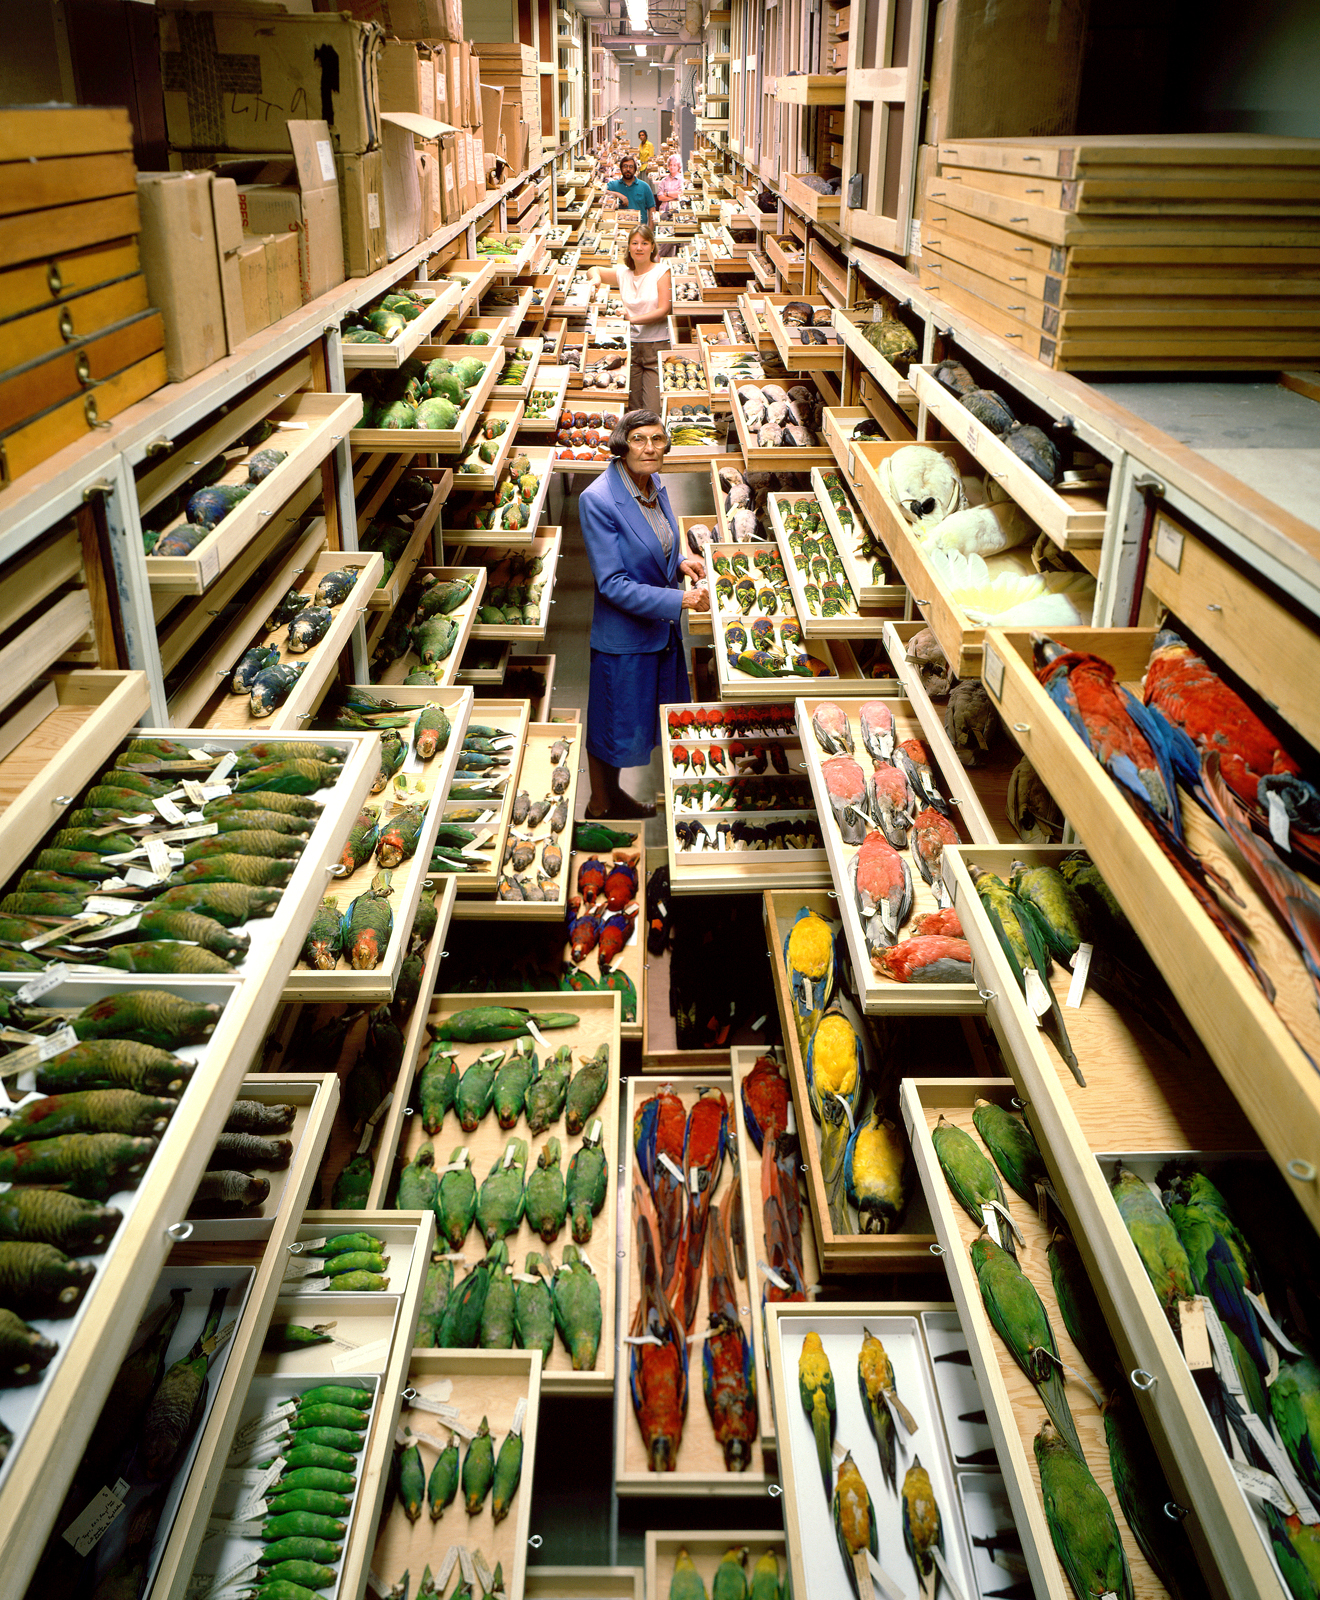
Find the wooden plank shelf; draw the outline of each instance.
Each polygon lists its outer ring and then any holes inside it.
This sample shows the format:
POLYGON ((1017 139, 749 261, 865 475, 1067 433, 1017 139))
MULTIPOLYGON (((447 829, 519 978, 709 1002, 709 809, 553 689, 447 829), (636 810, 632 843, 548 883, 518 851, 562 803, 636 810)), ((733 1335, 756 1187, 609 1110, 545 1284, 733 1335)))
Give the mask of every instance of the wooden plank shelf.
POLYGON ((486 648, 474 649, 470 643, 456 677, 456 682, 474 685, 501 685, 512 652, 512 643, 507 643, 487 660, 486 648), (483 664, 476 664, 479 659, 483 664))
MULTIPOLYGON (((615 1482, 619 1496, 669 1496, 690 1492, 725 1498, 764 1494, 770 1477, 759 1441, 749 1447, 751 1459, 747 1471, 729 1470, 705 1406, 697 1403, 702 1346, 699 1338, 689 1346, 689 1403, 673 1471, 651 1472, 644 1441, 628 1392, 628 1375, 634 1346, 619 1346, 619 1393, 614 1410, 615 1444, 615 1482)), ((622 1240, 626 1240, 626 1258, 619 1275, 623 1299, 619 1332, 627 1338, 640 1294, 639 1256, 636 1241, 633 1188, 642 1181, 634 1152, 620 1162, 625 1166, 622 1240)), ((688 1113, 705 1093, 723 1093, 730 1117, 741 1114, 741 1107, 732 1102, 733 1079, 727 1073, 702 1077, 674 1076, 662 1086, 678 1095, 688 1113)), ((762 1323, 751 1307, 759 1303, 759 1287, 734 1278, 733 1289, 739 1301, 739 1318, 757 1368, 762 1323)), ((659 1087, 652 1081, 635 1077, 627 1079, 625 1128, 631 1129, 640 1106, 659 1087)), ((710 1203, 711 1214, 738 1185, 731 1161, 724 1160, 710 1203)), ((692 1326, 697 1333, 708 1328, 708 1278, 704 1275, 692 1326)), ((675 1314, 682 1323, 681 1306, 675 1314)))
MULTIPOLYGON (((1182 812, 1189 848, 1227 879, 1244 906, 1235 920, 1277 987, 1276 1003, 1270 1006, 1240 958, 1212 925, 1152 839, 1035 678, 1030 630, 989 630, 982 679, 1008 727, 1050 791, 1066 798, 1068 817, 1247 1115, 1312 1223, 1320 1225, 1320 1195, 1312 1178, 1312 1154, 1320 1145, 1320 1087, 1306 1050, 1316 1054, 1313 994, 1299 955, 1236 860, 1236 851, 1200 809, 1184 801, 1182 812)), ((1155 635, 1153 629, 1053 630, 1050 636, 1066 648, 1094 652, 1114 666, 1117 681, 1138 691, 1155 635)))
POLYGON ((17 864, 35 848, 47 831, 56 827, 75 797, 105 763, 107 754, 149 710, 150 701, 146 673, 92 670, 58 674, 40 684, 35 695, 11 712, 4 729, 8 748, 0 764, 0 859, 17 864))
POLYGON ((839 194, 821 194, 802 181, 802 177, 796 174, 785 173, 781 181, 781 190, 784 201, 797 212, 813 221, 832 221, 837 225, 840 213, 841 199, 839 194))
POLYGON ((960 400, 935 379, 932 367, 913 364, 910 377, 918 399, 1001 487, 1061 548, 1074 550, 1101 544, 1106 520, 1106 494, 1091 489, 1065 495, 1048 484, 962 407, 960 400))
MULTIPOLYGON (((485 587, 485 572, 483 568, 449 567, 419 567, 414 570, 414 577, 431 578, 441 584, 455 580, 472 581, 473 587, 467 598, 448 615, 449 620, 457 624, 458 632, 451 650, 442 662, 436 663, 430 670, 439 674, 440 685, 446 688, 455 682, 458 670, 485 587)), ((375 680, 377 688, 386 685, 403 686, 403 680, 421 666, 420 656, 411 644, 405 654, 389 663, 375 680)))
POLYGON ((458 309, 463 291, 453 284, 438 285, 427 280, 399 285, 399 289, 431 300, 429 307, 405 325, 398 338, 384 344, 344 342, 342 347, 345 369, 397 369, 416 354, 420 346, 429 339, 437 327, 458 309))
MULTIPOLYGON (((259 452, 285 448, 286 456, 187 556, 146 556, 147 573, 152 588, 167 594, 202 594, 258 535, 265 535, 270 518, 347 435, 362 413, 361 395, 333 395, 299 391, 268 414, 277 429, 269 440, 230 465, 216 486, 231 487, 247 483, 249 458, 259 452)), ((161 537, 188 525, 181 517, 161 537)), ((199 447, 193 443, 183 448, 191 456, 199 447)))
POLYGON ((474 312, 482 295, 495 278, 494 262, 488 259, 475 260, 468 258, 457 258, 442 264, 438 258, 433 258, 429 270, 433 270, 437 277, 447 277, 463 285, 457 307, 451 309, 451 316, 456 308, 458 318, 466 317, 474 312))
MULTIPOLYGON (((874 969, 849 871, 857 847, 846 843, 830 805, 823 767, 828 758, 812 732, 811 719, 817 707, 827 702, 814 696, 798 698, 794 703, 802 747, 811 781, 858 992, 864 1012, 917 1015, 981 1013, 985 1007, 974 983, 899 983, 874 969)), ((928 885, 919 870, 910 835, 905 861, 909 864, 912 887, 912 911, 899 930, 900 939, 910 936, 912 920, 940 907, 935 885, 928 885)), ((890 709, 896 742, 921 737, 923 731, 908 700, 877 696, 878 702, 890 709)), ((853 702, 844 702, 858 762, 869 760, 861 735, 860 716, 853 702)), ((868 822, 868 833, 876 827, 868 822)))
MULTIPOLYGON (((384 826, 405 804, 424 803, 426 818, 414 853, 392 871, 392 930, 377 967, 357 970, 345 954, 328 970, 313 969, 303 953, 288 976, 284 991, 285 1001, 378 1004, 392 999, 410 943, 413 923, 425 880, 429 877, 432 850, 472 710, 473 693, 470 687, 397 688, 389 696, 396 704, 418 714, 427 705, 440 705, 448 716, 451 730, 445 748, 425 763, 415 752, 415 720, 399 730, 409 751, 399 772, 408 782, 404 791, 393 782, 364 802, 364 807, 378 813, 384 826)), ((347 877, 336 877, 326 889, 322 899, 333 899, 343 913, 354 899, 368 891, 380 866, 374 855, 347 877)), ((338 844, 342 850, 349 830, 343 828, 338 844)))

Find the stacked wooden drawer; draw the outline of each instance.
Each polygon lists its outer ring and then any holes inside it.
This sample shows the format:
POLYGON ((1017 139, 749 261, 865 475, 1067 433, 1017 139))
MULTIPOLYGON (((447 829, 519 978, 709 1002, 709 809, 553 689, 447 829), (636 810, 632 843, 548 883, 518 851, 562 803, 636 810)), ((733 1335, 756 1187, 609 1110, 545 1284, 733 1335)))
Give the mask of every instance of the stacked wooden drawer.
POLYGON ((1091 136, 945 141, 938 146, 939 171, 926 180, 920 270, 922 284, 939 298, 1056 370, 1270 369, 1320 356, 1320 140, 1235 135, 1091 136))
POLYGON ((137 248, 138 208, 130 122, 123 109, 55 108, 0 111, 0 345, 0 483, 8 482, 163 385, 166 380, 161 317, 150 308, 137 248))

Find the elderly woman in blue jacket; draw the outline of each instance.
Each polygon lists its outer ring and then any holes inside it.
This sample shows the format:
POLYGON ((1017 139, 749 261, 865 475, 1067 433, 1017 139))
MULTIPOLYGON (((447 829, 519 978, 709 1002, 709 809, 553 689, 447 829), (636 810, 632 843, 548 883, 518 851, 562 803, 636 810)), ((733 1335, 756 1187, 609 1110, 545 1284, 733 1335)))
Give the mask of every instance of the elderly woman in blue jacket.
POLYGON ((609 440, 612 463, 579 497, 580 524, 595 583, 586 749, 592 790, 587 816, 640 817, 654 815, 654 807, 620 790, 620 768, 647 765, 660 738, 659 705, 688 701, 690 696, 679 626, 682 611, 710 609, 705 587, 683 591, 681 577, 704 578, 706 569, 701 559, 683 556, 677 522, 657 473, 669 443, 659 416, 646 409, 627 412, 609 440))

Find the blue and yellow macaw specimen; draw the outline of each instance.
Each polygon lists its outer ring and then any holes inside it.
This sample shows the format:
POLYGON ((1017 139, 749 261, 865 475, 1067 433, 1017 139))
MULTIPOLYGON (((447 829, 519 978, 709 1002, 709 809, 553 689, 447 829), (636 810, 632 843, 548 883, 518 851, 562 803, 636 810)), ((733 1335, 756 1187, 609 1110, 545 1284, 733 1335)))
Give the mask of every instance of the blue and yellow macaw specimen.
POLYGON ((832 1448, 837 1418, 837 1407, 833 1375, 828 1358, 818 1333, 809 1330, 805 1335, 798 1365, 799 1397, 812 1429, 825 1493, 828 1498, 833 1480, 832 1448))
POLYGON ((973 864, 970 872, 983 908, 1023 995, 1040 1017, 1042 1030, 1050 1037, 1079 1084, 1085 1087, 1085 1080, 1070 1042, 1060 1006, 1050 984, 1052 960, 1044 919, 1030 900, 1022 899, 997 875, 973 864), (1049 1004, 1043 1013, 1032 1002, 1035 983, 1027 976, 1031 971, 1038 975, 1040 1000, 1049 1004))
POLYGON ((846 1571, 856 1600, 869 1599, 873 1590, 864 1554, 867 1549, 878 1560, 879 1556, 877 1524, 870 1496, 860 1472, 848 1452, 841 1462, 831 1504, 837 1540, 846 1571), (859 1568, 865 1578, 866 1588, 859 1581, 859 1568))
POLYGON ((847 1142, 844 1157, 844 1185, 847 1202, 857 1213, 860 1233, 885 1234, 895 1230, 906 1206, 905 1174, 909 1163, 910 1149, 905 1136, 892 1121, 882 1116, 879 1108, 873 1108, 868 1115, 858 1120, 847 1142))
POLYGON ((804 906, 799 911, 784 940, 783 955, 800 1034, 808 1037, 819 1014, 824 1012, 834 992, 835 980, 835 957, 834 930, 831 923, 804 906))
POLYGON ((1077 1600, 1098 1600, 1099 1596, 1114 1595, 1119 1600, 1133 1600, 1134 1592, 1131 1574, 1111 1506, 1080 1455, 1061 1437, 1049 1420, 1044 1420, 1034 1442, 1046 1517, 1057 1556, 1077 1600))
POLYGON ((1082 1460, 1083 1453, 1066 1395, 1064 1378, 1052 1327, 1042 1300, 1030 1280, 1023 1274, 1015 1261, 983 1233, 970 1246, 970 1255, 988 1316, 1018 1365, 1035 1386, 1048 1415, 1066 1445, 1082 1460))
POLYGON ((821 1129, 821 1172, 833 1222, 840 1231, 848 1231, 843 1202, 843 1172, 847 1143, 859 1112, 864 1088, 862 1041, 844 1012, 831 1009, 819 1019, 809 1041, 806 1062, 808 1096, 812 1112, 821 1129))

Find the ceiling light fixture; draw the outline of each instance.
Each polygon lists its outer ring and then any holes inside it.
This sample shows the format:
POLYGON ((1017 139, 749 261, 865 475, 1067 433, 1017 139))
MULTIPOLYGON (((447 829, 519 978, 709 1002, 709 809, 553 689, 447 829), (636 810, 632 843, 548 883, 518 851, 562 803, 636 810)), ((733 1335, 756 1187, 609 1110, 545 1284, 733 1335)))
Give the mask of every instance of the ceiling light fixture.
POLYGON ((637 56, 644 57, 647 51, 647 46, 643 44, 636 44, 634 47, 637 56))

